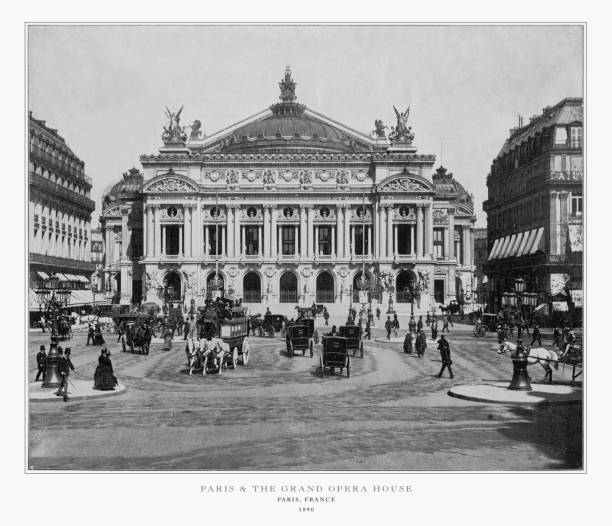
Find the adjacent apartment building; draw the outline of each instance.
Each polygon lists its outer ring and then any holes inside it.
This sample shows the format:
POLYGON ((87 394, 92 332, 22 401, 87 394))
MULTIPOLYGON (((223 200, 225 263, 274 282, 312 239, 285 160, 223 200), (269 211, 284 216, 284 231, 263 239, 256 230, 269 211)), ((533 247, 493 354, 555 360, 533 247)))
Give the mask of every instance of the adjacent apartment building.
POLYGON ((488 255, 484 270, 488 278, 490 308, 501 309, 504 292, 512 292, 516 278, 525 279, 526 291, 537 294, 537 306, 551 315, 556 311, 582 308, 583 219, 583 98, 566 98, 553 106, 544 108, 542 114, 531 118, 528 124, 513 129, 491 166, 491 171, 487 178, 488 198, 483 204, 488 224, 488 255))

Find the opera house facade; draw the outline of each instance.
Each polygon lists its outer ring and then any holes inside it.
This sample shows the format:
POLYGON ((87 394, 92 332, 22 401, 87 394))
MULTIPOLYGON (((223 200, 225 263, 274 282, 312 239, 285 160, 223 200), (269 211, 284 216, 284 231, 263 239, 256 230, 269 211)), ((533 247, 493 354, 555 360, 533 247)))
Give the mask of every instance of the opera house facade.
POLYGON ((105 246, 104 276, 108 297, 122 303, 181 301, 187 306, 202 304, 207 295, 219 290, 239 298, 254 312, 270 307, 273 312, 287 312, 296 305, 326 304, 330 312, 345 312, 349 304, 366 302, 405 313, 413 297, 415 312, 423 312, 454 299, 471 300, 473 280, 473 233, 475 220, 472 197, 443 166, 434 171, 435 156, 419 153, 413 143, 414 135, 407 123, 409 111, 396 111, 397 125, 388 130, 379 119, 370 135, 360 133, 297 102, 292 74, 288 68, 280 84, 280 101, 264 111, 209 136, 203 136, 200 121, 182 127, 179 112, 167 111, 168 125, 164 127, 163 144, 156 155, 141 155, 142 169, 131 169, 104 197, 101 219, 105 246))

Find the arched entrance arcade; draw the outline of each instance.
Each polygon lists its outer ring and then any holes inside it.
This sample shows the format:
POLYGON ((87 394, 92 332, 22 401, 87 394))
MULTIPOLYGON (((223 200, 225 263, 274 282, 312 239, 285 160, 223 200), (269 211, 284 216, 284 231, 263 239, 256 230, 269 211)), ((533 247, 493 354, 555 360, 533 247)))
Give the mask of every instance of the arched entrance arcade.
POLYGON ((335 298, 334 296, 335 284, 333 275, 327 271, 323 271, 317 276, 316 281, 316 296, 315 300, 317 304, 324 303, 333 303, 335 298))
POLYGON ((298 303, 298 287, 297 276, 293 272, 287 271, 281 277, 279 283, 279 303, 298 303))
POLYGON ((412 298, 411 290, 415 287, 418 282, 418 276, 414 270, 401 270, 396 277, 396 303, 410 303, 412 298))
POLYGON ((243 280, 243 302, 248 303, 261 303, 261 279, 258 273, 254 271, 249 271, 244 275, 243 280))

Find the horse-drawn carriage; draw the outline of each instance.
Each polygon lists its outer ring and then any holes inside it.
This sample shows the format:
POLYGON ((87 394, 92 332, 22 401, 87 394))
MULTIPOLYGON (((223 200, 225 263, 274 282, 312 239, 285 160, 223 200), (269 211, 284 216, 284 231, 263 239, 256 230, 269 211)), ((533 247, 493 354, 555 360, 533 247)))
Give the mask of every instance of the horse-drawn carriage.
POLYGON ((133 354, 137 348, 139 354, 149 354, 151 340, 153 333, 152 326, 155 320, 147 313, 126 313, 118 315, 118 325, 123 334, 121 339, 122 343, 122 350, 126 352, 128 346, 133 354))
POLYGON ((496 332, 498 323, 498 319, 497 314, 483 313, 480 318, 475 321, 475 325, 473 331, 473 335, 477 337, 486 337, 489 332, 496 332))
POLYGON ((197 330, 199 339, 210 340, 216 337, 220 338, 225 344, 229 346, 229 350, 232 356, 231 361, 232 367, 240 363, 247 365, 249 358, 249 350, 250 346, 248 336, 248 326, 249 320, 242 309, 235 312, 241 316, 229 318, 221 318, 215 309, 209 309, 200 311, 197 322, 197 330))
POLYGON ((342 375, 343 370, 346 370, 346 377, 350 378, 350 357, 348 351, 348 342, 347 338, 336 336, 327 336, 322 339, 323 345, 323 351, 320 360, 320 364, 321 376, 324 377, 326 368, 329 369, 331 374, 335 374, 335 370, 337 367, 342 375))
POLYGON ((72 336, 72 326, 71 319, 69 315, 62 315, 64 314, 58 316, 56 321, 57 333, 59 339, 62 340, 70 339, 72 336))
POLYGON ((308 349, 311 359, 314 354, 314 344, 312 334, 309 330, 309 326, 305 324, 294 324, 287 327, 286 336, 286 342, 287 354, 291 359, 297 351, 302 351, 303 357, 308 349))
POLYGON ((341 326, 339 329, 339 336, 343 337, 347 339, 347 350, 352 350, 353 354, 353 358, 359 350, 360 359, 364 357, 364 353, 362 337, 362 331, 360 326, 349 325, 347 326, 341 326))
POLYGON ((272 314, 265 314, 262 320, 257 319, 256 323, 252 325, 254 331, 260 336, 274 337, 276 333, 280 333, 282 337, 285 325, 286 327, 287 320, 284 315, 272 314))

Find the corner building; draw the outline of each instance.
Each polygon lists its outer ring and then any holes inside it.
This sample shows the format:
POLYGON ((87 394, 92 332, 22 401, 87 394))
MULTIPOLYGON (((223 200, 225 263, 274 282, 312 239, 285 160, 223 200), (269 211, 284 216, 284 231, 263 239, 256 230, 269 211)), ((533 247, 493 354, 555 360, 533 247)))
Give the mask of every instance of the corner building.
POLYGON ((273 312, 294 313, 295 304, 325 303, 331 313, 344 314, 351 303, 360 301, 357 284, 364 268, 369 285, 368 301, 381 304, 384 313, 391 297, 397 312, 409 312, 407 285, 412 279, 423 290, 415 305, 415 312, 426 312, 435 302, 446 303, 462 290, 471 294, 473 273, 473 202, 466 190, 442 166, 432 175, 435 156, 419 154, 412 144, 413 134, 398 134, 400 114, 394 140, 387 138, 381 123, 369 137, 295 102, 295 83, 288 68, 281 83, 281 101, 268 109, 208 137, 201 137, 199 121, 194 121, 188 138, 176 115, 168 112, 169 120, 158 155, 141 155, 143 172, 140 192, 122 192, 119 187, 109 198, 101 220, 106 233, 106 252, 120 253, 104 269, 122 304, 141 300, 161 303, 163 290, 170 286, 176 301, 203 303, 217 263, 225 292, 232 292, 256 312, 269 306, 273 312), (126 251, 125 257, 117 246, 142 247, 142 253, 126 251))

